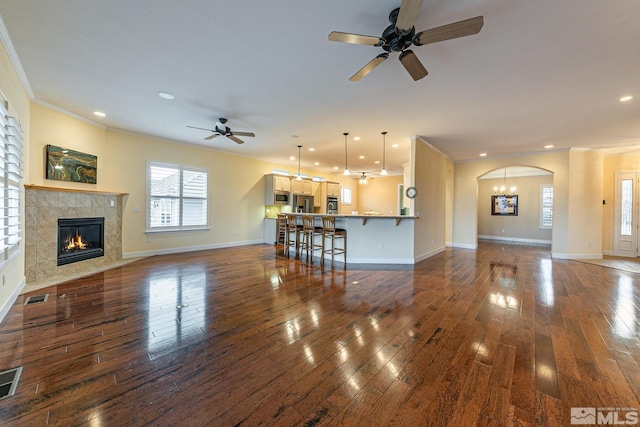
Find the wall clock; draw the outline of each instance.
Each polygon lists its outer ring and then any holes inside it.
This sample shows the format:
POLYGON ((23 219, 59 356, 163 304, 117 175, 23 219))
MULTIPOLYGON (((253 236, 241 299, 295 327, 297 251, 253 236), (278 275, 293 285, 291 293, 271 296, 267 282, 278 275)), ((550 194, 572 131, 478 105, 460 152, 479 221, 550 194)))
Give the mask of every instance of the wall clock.
POLYGON ((417 189, 414 187, 410 187, 408 188, 407 188, 405 193, 407 197, 412 199, 416 197, 417 193, 417 189))

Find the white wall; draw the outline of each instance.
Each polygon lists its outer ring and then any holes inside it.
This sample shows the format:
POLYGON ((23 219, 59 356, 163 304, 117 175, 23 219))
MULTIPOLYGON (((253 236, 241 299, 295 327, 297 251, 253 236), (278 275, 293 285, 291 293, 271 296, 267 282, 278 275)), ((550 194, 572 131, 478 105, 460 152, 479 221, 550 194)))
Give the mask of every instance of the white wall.
POLYGON ((411 201, 411 214, 420 217, 415 220, 414 249, 414 257, 418 260, 431 256, 444 250, 446 245, 445 241, 447 218, 447 185, 448 171, 452 164, 449 160, 425 141, 418 137, 412 140, 413 177, 411 184, 417 188, 417 197, 411 201))

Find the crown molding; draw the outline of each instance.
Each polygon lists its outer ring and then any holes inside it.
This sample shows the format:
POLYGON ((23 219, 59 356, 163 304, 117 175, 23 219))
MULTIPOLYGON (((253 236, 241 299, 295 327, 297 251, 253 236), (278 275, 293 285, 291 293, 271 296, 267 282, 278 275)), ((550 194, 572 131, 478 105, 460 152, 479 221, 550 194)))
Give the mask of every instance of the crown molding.
POLYGON ((14 47, 10 36, 1 16, 0 17, 0 39, 2 42, 15 71, 16 72, 21 83, 30 100, 34 101, 35 96, 26 74, 23 68, 20 60, 14 47))

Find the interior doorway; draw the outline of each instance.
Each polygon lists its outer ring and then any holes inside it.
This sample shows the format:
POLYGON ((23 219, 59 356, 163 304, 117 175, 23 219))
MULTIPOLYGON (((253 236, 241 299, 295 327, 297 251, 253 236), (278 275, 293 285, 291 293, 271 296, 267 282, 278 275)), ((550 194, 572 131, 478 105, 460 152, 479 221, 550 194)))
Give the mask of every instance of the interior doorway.
POLYGON ((621 171, 616 173, 615 177, 614 214, 614 230, 613 234, 614 242, 614 255, 634 258, 638 257, 638 180, 640 171, 621 171))

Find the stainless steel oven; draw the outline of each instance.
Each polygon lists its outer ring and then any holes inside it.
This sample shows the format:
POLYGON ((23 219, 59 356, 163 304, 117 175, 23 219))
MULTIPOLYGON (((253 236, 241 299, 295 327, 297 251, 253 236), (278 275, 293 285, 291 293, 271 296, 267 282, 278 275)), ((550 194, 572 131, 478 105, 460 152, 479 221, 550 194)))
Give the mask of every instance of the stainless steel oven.
POLYGON ((327 214, 338 214, 338 198, 336 197, 327 197, 327 208, 326 210, 327 214))

